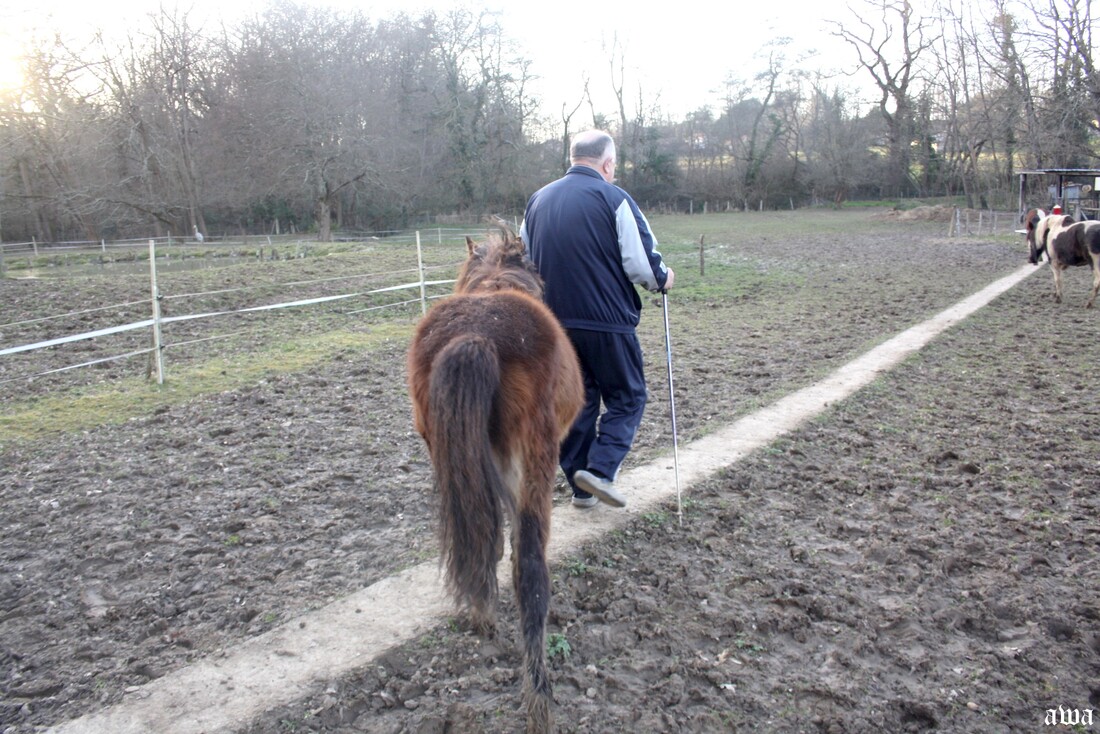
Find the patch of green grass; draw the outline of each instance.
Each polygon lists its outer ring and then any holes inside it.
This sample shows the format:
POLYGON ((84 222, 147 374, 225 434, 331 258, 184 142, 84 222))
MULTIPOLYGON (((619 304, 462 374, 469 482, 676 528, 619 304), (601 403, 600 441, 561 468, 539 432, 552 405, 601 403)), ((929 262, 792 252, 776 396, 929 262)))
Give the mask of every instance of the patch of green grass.
POLYGON ((767 650, 763 646, 753 641, 745 635, 739 635, 734 641, 734 646, 739 650, 752 655, 759 654, 764 652, 767 650))
POLYGON ((546 644, 547 654, 547 658, 552 661, 556 658, 567 659, 571 654, 571 646, 566 637, 560 633, 552 633, 547 635, 546 644))
POLYGON ((579 559, 568 562, 566 565, 566 569, 569 575, 575 577, 582 576, 588 573, 590 569, 588 565, 582 560, 579 559))
POLYGON ((53 435, 86 430, 103 425, 119 424, 131 419, 149 415, 157 409, 179 404, 203 395, 215 394, 243 387, 275 375, 303 372, 332 359, 334 355, 348 350, 364 351, 393 339, 408 340, 413 328, 407 324, 380 324, 365 332, 341 330, 298 338, 264 347, 247 354, 216 358, 173 370, 169 361, 167 380, 163 386, 141 378, 123 378, 107 385, 76 389, 9 404, 0 418, 0 443, 32 441, 53 435))

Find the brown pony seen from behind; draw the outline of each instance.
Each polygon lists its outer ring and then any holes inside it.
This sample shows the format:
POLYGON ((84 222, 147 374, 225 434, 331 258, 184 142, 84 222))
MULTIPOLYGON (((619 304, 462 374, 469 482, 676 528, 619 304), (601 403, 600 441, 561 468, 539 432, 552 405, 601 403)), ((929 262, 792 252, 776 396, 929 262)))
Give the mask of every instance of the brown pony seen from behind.
POLYGON ((551 690, 545 662, 545 632, 550 596, 550 581, 547 558, 553 491, 560 442, 583 404, 583 384, 573 346, 555 317, 541 301, 542 281, 525 255, 524 243, 505 225, 498 222, 497 231, 479 245, 467 238, 468 258, 460 272, 453 295, 434 306, 418 327, 408 356, 408 375, 415 425, 428 446, 440 503, 440 536, 448 590, 482 631, 493 631, 498 590, 496 568, 503 555, 505 522, 511 522, 513 581, 519 608, 524 648, 524 696, 529 734, 552 731, 551 690))

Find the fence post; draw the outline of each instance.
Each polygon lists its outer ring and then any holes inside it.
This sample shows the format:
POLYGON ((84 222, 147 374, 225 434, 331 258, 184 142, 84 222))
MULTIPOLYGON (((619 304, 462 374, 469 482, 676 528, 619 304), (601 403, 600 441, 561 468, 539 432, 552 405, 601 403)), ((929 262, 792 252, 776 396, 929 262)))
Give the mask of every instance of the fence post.
POLYGON ((149 239, 149 256, 151 280, 153 323, 153 349, 158 385, 162 385, 164 381, 164 366, 162 353, 160 296, 157 284, 155 253, 155 240, 149 239))
POLYGON ((437 240, 439 245, 442 245, 442 228, 438 226, 437 231, 437 240))
POLYGON ((4 249, 2 245, 0 245, 0 278, 6 277, 6 270, 4 260, 4 249))
POLYGON ((32 241, 34 256, 36 257, 39 255, 37 241, 35 236, 32 236, 32 241))
POLYGON ((417 256, 418 262, 418 267, 422 315, 426 315, 427 306, 426 299, 426 293, 425 276, 423 264, 420 232, 419 229, 416 233, 417 256))

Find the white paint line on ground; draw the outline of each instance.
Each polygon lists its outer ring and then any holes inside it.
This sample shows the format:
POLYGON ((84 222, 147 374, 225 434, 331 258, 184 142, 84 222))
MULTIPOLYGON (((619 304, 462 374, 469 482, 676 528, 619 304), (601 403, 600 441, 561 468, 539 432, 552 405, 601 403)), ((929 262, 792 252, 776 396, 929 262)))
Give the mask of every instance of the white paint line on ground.
MULTIPOLYGON (((243 643, 221 656, 213 656, 154 680, 111 707, 49 729, 57 734, 146 734, 157 731, 178 734, 209 734, 242 726, 261 713, 309 694, 317 683, 363 667, 383 653, 426 632, 454 613, 444 592, 437 562, 428 562, 405 571, 243 643)), ((909 329, 845 365, 824 380, 792 394, 680 450, 680 476, 682 489, 701 481, 804 423, 833 403, 846 398, 926 345, 931 339, 961 321, 1037 270, 1028 264, 928 320, 909 329)), ((582 512, 565 505, 554 510, 551 558, 557 560, 605 532, 623 524, 633 516, 675 495, 672 456, 623 472, 616 482, 631 500, 626 512, 602 507, 582 512)), ((509 558, 503 559, 499 575, 503 589, 510 584, 509 558)))

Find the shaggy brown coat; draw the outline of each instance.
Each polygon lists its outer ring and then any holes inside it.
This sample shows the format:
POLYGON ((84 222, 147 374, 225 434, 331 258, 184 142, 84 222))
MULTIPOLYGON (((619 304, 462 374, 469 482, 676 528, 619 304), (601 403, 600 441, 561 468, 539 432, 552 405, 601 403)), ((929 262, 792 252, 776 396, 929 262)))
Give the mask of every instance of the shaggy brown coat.
POLYGON ((502 224, 499 235, 477 245, 468 239, 468 257, 456 284, 454 295, 434 306, 418 327, 408 356, 408 374, 415 426, 429 448, 441 511, 440 535, 448 587, 458 605, 467 609, 476 625, 489 632, 494 628, 497 591, 496 565, 503 556, 503 530, 506 517, 512 524, 512 571, 523 631, 525 670, 524 696, 529 734, 552 731, 551 690, 545 662, 545 630, 550 598, 550 580, 546 557, 550 531, 553 487, 560 443, 584 403, 583 385, 575 351, 561 326, 541 300, 543 283, 524 254, 524 243, 502 224))

